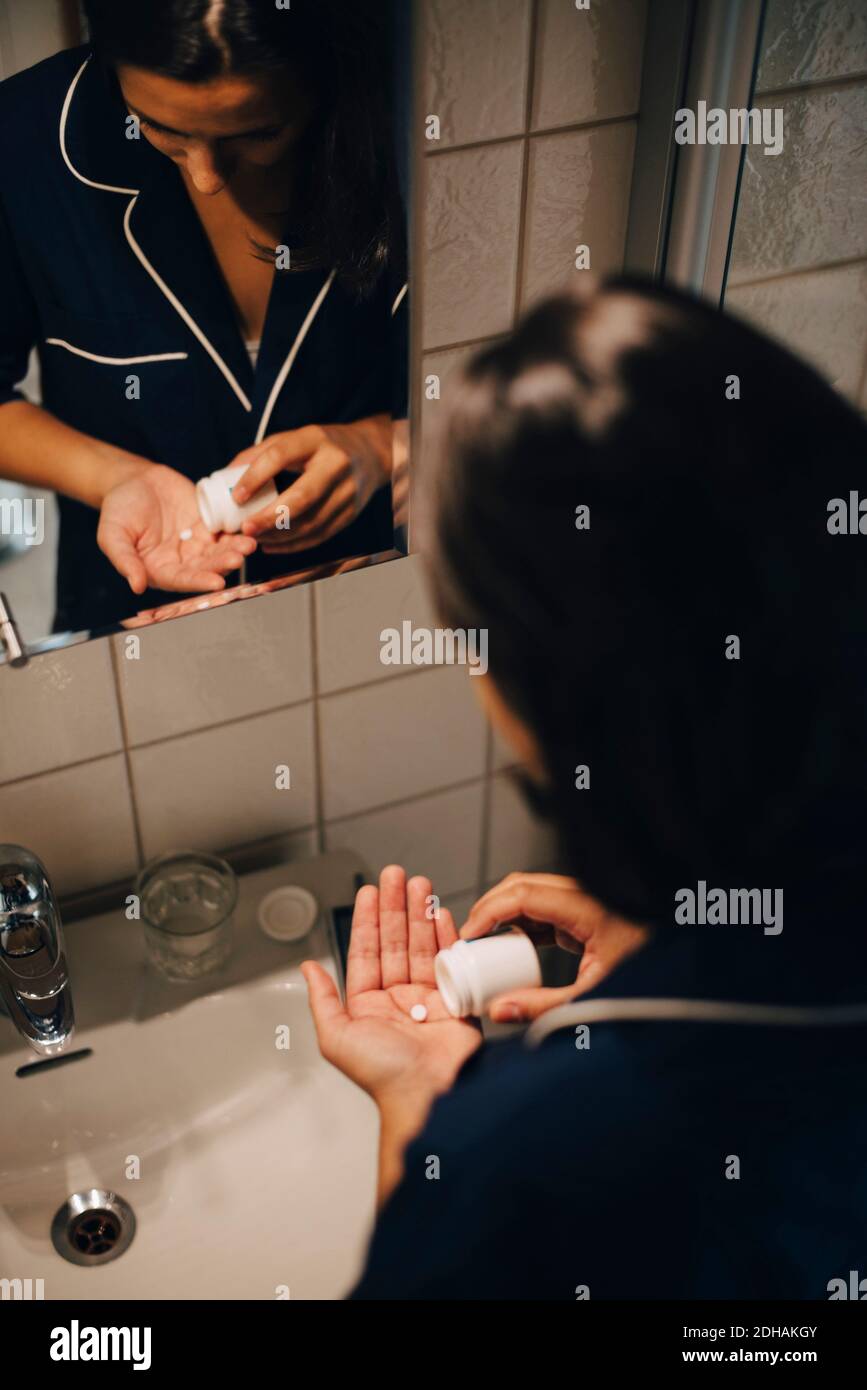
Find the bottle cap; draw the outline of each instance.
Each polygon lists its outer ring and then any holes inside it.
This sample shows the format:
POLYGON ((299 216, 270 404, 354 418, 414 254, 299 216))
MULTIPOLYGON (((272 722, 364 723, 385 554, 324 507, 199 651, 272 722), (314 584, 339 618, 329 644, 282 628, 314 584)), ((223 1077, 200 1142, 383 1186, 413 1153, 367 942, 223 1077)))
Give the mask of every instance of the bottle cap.
POLYGON ((261 901, 258 908, 258 921, 263 932, 272 939, 283 942, 297 941, 306 936, 313 927, 319 915, 319 906, 315 897, 306 889, 297 885, 283 885, 269 892, 261 901))

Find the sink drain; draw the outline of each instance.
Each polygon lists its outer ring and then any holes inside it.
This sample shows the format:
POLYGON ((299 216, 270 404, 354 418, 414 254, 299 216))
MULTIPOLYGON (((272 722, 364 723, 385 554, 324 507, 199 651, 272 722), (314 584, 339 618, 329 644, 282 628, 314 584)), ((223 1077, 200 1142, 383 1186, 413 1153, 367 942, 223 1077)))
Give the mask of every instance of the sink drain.
POLYGON ((105 1264, 119 1257, 129 1246, 135 1234, 136 1224, 134 1213, 126 1200, 109 1191, 93 1189, 71 1195, 56 1214, 52 1223, 51 1236, 55 1249, 66 1261, 83 1266, 92 1266, 105 1264))

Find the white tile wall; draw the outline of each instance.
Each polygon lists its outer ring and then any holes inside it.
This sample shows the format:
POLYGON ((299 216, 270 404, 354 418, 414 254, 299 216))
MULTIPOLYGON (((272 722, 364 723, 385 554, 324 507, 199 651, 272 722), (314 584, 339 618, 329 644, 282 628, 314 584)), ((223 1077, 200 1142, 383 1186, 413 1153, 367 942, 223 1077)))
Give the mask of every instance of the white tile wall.
POLYGON ((319 701, 323 757, 324 817, 329 820, 482 776, 485 769, 485 723, 470 688, 471 677, 466 668, 438 667, 345 694, 326 697, 319 701))
POLYGON ((44 856, 59 893, 72 894, 124 878, 155 854, 185 845, 217 851, 268 842, 290 855, 312 853, 326 845, 351 845, 367 856, 374 871, 390 860, 406 861, 410 870, 435 874, 443 893, 474 891, 480 880, 483 795, 487 768, 487 734, 465 668, 387 669, 379 664, 379 632, 408 618, 417 626, 434 624, 420 560, 414 557, 320 583, 262 614, 260 599, 219 612, 249 618, 255 642, 236 628, 226 634, 227 657, 245 651, 240 667, 223 675, 212 642, 199 643, 203 623, 183 620, 147 631, 140 665, 117 658, 117 688, 111 662, 111 638, 37 659, 21 671, 0 667, 0 697, 22 736, 5 740, 0 799, 0 840, 20 841, 44 856), (283 707, 258 714, 256 705, 281 699, 278 607, 287 620, 282 647, 291 651, 295 672, 287 671, 283 707), (316 602, 319 699, 292 702, 312 681, 312 626, 306 617, 309 602, 316 602), (275 768, 290 768, 291 789, 276 789, 275 768), (120 713, 121 704, 130 731, 123 754, 120 713), (147 708, 150 671, 155 707, 147 708), (153 676, 158 661, 170 679, 153 676), (257 662, 256 643, 266 654, 257 662))
POLYGON ((149 858, 179 845, 211 850, 229 848, 312 825, 316 821, 313 704, 309 703, 132 750, 130 759, 145 858, 149 858), (289 767, 289 789, 277 789, 277 768, 289 767))
POLYGON ((0 786, 0 840, 23 844, 42 859, 57 893, 70 894, 126 878, 138 868, 131 798, 124 755, 118 754, 0 786))
POLYGON ((426 197, 424 347, 431 348, 502 333, 511 327, 514 312, 517 276, 524 141, 516 141, 445 153, 428 158, 426 197))
POLYGON ((118 751, 123 746, 109 652, 106 642, 84 644, 64 652, 49 653, 19 670, 0 670, 2 721, 0 744, 0 784, 118 751))
POLYGON ((530 36, 531 5, 524 0, 426 0, 427 45, 425 115, 437 115, 440 121, 442 145, 466 144, 521 133, 524 127, 528 75, 527 64, 530 36), (510 55, 508 69, 503 66, 503 53, 510 55))
POLYGON ((314 586, 319 680, 319 695, 405 674, 400 667, 382 665, 381 658, 381 632, 387 628, 399 628, 404 620, 409 620, 417 627, 432 627, 435 621, 434 612, 425 582, 423 561, 414 555, 396 565, 382 565, 326 580, 314 586))
MULTIPOLYGON (((483 885, 513 869, 548 865, 552 849, 545 831, 530 819, 500 770, 512 757, 485 733, 466 672, 452 669, 412 672, 380 665, 378 636, 384 627, 435 625, 420 562, 414 557, 143 631, 140 662, 126 660, 123 639, 105 640, 36 660, 25 672, 0 668, 4 737, 0 744, 0 839, 22 840, 44 857, 61 893, 73 893, 125 878, 156 852, 188 844, 217 850, 264 844, 294 856, 346 845, 360 853, 373 873, 393 860, 429 877, 461 923, 483 885), (277 763, 291 766, 292 790, 273 788, 277 763)), ((425 370, 447 379, 476 343, 503 335, 513 324, 521 301, 570 278, 576 242, 590 241, 594 270, 619 264, 631 168, 644 0, 611 0, 577 16, 570 0, 427 0, 428 106, 442 121, 442 140, 428 149, 422 338, 425 370), (584 23, 586 47, 578 43, 575 20, 584 23)), ((421 423, 426 440, 437 408, 428 402, 421 423)))
POLYGON ((757 79, 757 90, 762 91, 792 85, 867 73, 867 9, 862 0, 784 0, 769 0, 765 21, 763 52, 757 79))
POLYGON ((138 630, 133 636, 140 638, 140 655, 129 660, 129 634, 120 634, 113 639, 129 745, 134 746, 308 699, 313 693, 310 630, 310 586, 263 597, 252 603, 239 603, 138 630))
POLYGON ((867 401, 867 348, 865 344, 864 275, 867 270, 867 232, 863 190, 867 181, 867 10, 861 0, 836 0, 830 5, 807 0, 769 0, 757 83, 759 92, 772 93, 756 104, 783 110, 784 146, 781 155, 768 157, 754 149, 748 152, 739 201, 726 303, 806 357, 862 409, 867 401))
POLYGON ((733 246, 729 284, 734 284, 867 255, 867 220, 864 209, 864 189, 867 184, 867 148, 864 89, 858 85, 829 89, 821 88, 756 103, 761 107, 779 107, 783 112, 784 146, 779 156, 766 156, 758 145, 749 148, 745 162, 733 246))
POLYGON ((627 115, 638 112, 642 53, 647 5, 646 0, 608 0, 578 11, 573 0, 540 0, 532 121, 533 131, 627 115))
POLYGON ((633 120, 592 129, 538 137, 530 141, 529 187, 521 308, 544 294, 566 288, 585 272, 575 268, 577 246, 589 246, 591 274, 599 275, 622 268, 636 128, 633 120))
POLYGON ((351 848, 360 853, 374 875, 392 861, 403 865, 409 874, 423 873, 431 879, 434 891, 444 897, 464 890, 478 882, 481 840, 483 783, 479 782, 469 786, 413 800, 406 803, 326 825, 325 848, 351 848))
POLYGON ((832 267, 766 281, 729 290, 726 297, 726 308, 747 318, 813 363, 844 394, 856 398, 867 353, 867 261, 852 266, 832 267))

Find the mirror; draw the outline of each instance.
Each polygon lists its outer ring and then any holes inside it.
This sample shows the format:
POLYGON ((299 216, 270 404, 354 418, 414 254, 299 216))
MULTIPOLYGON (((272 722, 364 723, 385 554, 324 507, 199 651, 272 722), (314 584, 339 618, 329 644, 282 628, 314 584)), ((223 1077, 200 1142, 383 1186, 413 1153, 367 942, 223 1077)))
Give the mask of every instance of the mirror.
POLYGON ((409 457, 407 226, 411 69, 410 6, 379 0, 231 0, 193 20, 183 6, 124 5, 112 0, 0 0, 0 133, 0 589, 29 653, 125 626, 141 626, 405 553, 409 457), (250 468, 246 497, 237 481, 250 468))

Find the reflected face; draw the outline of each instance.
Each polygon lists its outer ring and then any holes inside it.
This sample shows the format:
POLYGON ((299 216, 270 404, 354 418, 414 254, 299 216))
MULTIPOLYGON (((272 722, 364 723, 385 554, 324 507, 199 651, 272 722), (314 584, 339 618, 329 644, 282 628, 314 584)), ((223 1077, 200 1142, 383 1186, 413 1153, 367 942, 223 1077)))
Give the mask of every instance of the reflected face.
POLYGON ((199 193, 213 196, 236 181, 279 164, 290 155, 310 124, 314 101, 302 82, 295 80, 288 71, 247 75, 227 75, 202 83, 184 83, 136 67, 120 66, 117 74, 128 111, 139 118, 142 135, 159 151, 179 166, 199 193))

